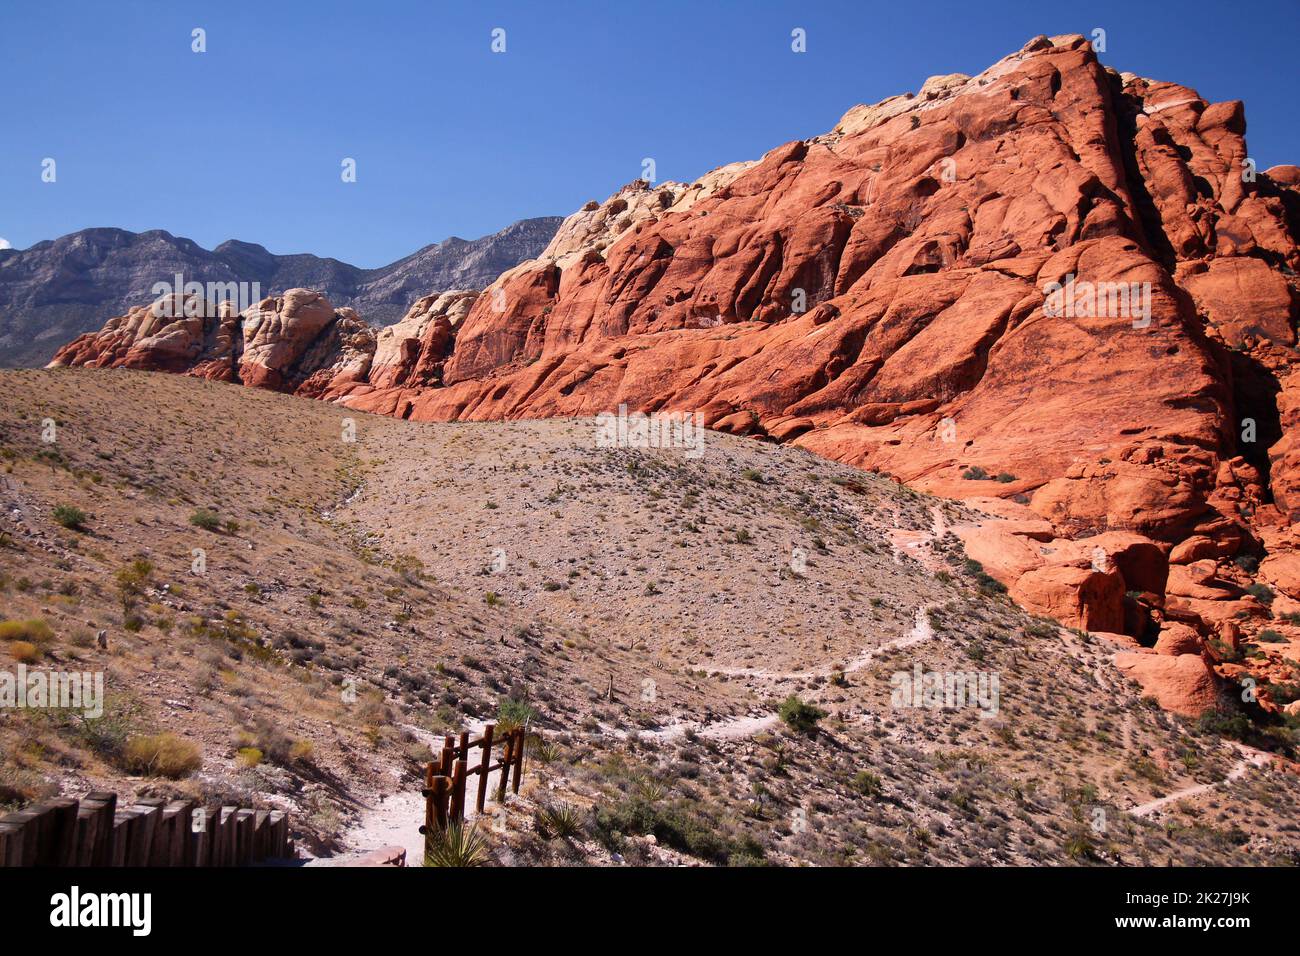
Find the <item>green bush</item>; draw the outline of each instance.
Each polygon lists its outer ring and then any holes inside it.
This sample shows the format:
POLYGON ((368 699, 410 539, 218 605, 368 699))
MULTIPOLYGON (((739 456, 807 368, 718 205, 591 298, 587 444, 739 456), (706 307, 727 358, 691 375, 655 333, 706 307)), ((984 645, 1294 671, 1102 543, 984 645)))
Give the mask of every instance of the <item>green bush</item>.
POLYGON ((988 480, 990 476, 981 466, 970 466, 961 473, 961 477, 966 480, 988 480))
POLYGON ((203 530, 214 532, 221 528, 222 522, 218 514, 208 509, 200 508, 191 514, 189 518, 189 523, 203 530))
POLYGON ((1257 582, 1252 584, 1246 588, 1246 592, 1257 598, 1261 603, 1267 606, 1271 605, 1275 597, 1273 590, 1266 585, 1257 582))
POLYGON ((827 716, 827 712, 813 705, 800 700, 797 696, 792 694, 781 703, 779 710, 779 715, 781 720, 794 730, 801 733, 811 733, 815 731, 820 720, 827 716))
POLYGON ((1213 708, 1203 712, 1197 722, 1197 728, 1200 733, 1240 740, 1246 740, 1251 736, 1253 728, 1249 719, 1243 712, 1220 708, 1213 708))
POLYGON ((623 836, 653 834, 659 843, 712 863, 728 865, 747 865, 762 861, 764 850, 756 840, 747 836, 735 840, 722 832, 713 820, 681 801, 666 805, 638 795, 625 797, 615 804, 596 808, 593 814, 593 828, 599 842, 613 852, 620 850, 623 836))
POLYGON ((879 796, 883 790, 881 779, 875 774, 866 770, 857 772, 849 782, 852 789, 863 796, 872 797, 879 796))
POLYGON ((60 525, 70 530, 77 531, 83 530, 87 517, 86 513, 75 506, 60 504, 53 509, 53 518, 60 525))
POLYGON ((1258 555, 1247 553, 1241 553, 1233 558, 1233 562, 1243 570, 1252 575, 1257 572, 1260 563, 1260 559, 1258 555))
POLYGON ((525 701, 507 697, 502 699, 499 704, 496 730, 497 736, 502 736, 517 729, 525 727, 537 717, 537 711, 525 701))
POLYGON ((28 619, 0 621, 0 641, 24 641, 39 647, 44 647, 52 641, 54 636, 53 631, 43 619, 28 619))

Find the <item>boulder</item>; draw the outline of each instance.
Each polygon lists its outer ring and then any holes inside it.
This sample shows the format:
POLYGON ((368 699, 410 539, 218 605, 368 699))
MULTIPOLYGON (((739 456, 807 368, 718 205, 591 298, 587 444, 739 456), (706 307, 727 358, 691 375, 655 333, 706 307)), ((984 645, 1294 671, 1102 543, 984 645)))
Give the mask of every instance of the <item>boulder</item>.
POLYGON ((1140 685, 1143 696, 1153 697, 1162 708, 1189 718, 1196 718, 1207 709, 1214 707, 1218 701, 1219 687, 1215 677, 1199 654, 1183 654, 1174 656, 1136 652, 1119 652, 1114 656, 1115 667, 1140 685))
POLYGON ((1200 654, 1203 648, 1202 638, 1195 629, 1186 624, 1174 621, 1167 621, 1162 626, 1154 648, 1157 654, 1173 656, 1192 654, 1200 654))
POLYGON ((1022 575, 1010 589, 1011 596, 1027 610, 1057 620, 1064 625, 1092 631, 1124 632, 1123 596, 1125 592, 1123 579, 1116 571, 1105 572, 1070 566, 1049 566, 1029 571, 1022 575))

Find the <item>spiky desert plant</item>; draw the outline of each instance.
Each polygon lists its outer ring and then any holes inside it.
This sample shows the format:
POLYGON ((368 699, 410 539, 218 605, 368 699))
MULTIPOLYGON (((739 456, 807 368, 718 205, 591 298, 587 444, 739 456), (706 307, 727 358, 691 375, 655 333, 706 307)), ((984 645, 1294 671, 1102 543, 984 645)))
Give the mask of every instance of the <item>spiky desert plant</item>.
POLYGON ((489 849, 487 842, 475 825, 466 826, 462 823, 451 823, 443 830, 435 830, 426 836, 425 857, 424 865, 428 867, 475 867, 484 865, 488 859, 489 849))
POLYGON ((537 811, 535 818, 535 824, 538 835, 547 840, 558 838, 563 839, 570 839, 580 832, 582 824, 582 815, 578 808, 572 804, 562 801, 546 804, 537 811))
POLYGON ((560 744, 537 733, 530 733, 527 737, 527 753, 542 764, 550 765, 560 759, 563 752, 560 744))

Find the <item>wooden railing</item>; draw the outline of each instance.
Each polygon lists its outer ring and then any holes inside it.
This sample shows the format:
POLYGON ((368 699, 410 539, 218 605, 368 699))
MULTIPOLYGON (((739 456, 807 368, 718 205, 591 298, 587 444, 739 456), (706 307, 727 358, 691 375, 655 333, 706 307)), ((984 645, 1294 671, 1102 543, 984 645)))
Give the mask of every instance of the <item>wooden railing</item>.
POLYGON ((481 737, 471 740, 469 734, 464 732, 458 737, 447 735, 438 761, 427 764, 423 794, 426 800, 425 824, 419 830, 427 837, 453 823, 463 823, 465 816, 467 781, 469 776, 477 775, 475 803, 478 814, 483 812, 488 793, 490 773, 500 771, 496 798, 499 803, 505 801, 507 786, 517 795, 521 782, 526 730, 517 727, 495 740, 495 725, 490 724, 485 727, 481 737), (480 750, 479 762, 473 767, 468 766, 471 750, 480 750), (498 744, 504 746, 499 761, 492 763, 493 747, 498 744))
POLYGON ((118 809, 116 793, 94 790, 80 799, 60 797, 0 817, 0 866, 210 867, 248 865, 270 859, 290 858, 293 854, 288 815, 281 811, 244 809, 234 806, 200 806, 191 801, 144 800, 118 809))

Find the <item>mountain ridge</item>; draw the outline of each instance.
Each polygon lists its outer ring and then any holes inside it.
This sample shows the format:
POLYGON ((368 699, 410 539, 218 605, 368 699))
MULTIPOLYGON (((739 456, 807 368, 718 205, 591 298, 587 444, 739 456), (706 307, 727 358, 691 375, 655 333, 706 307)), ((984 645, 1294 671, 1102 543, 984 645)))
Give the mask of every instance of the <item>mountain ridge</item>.
POLYGON ((37 243, 24 250, 0 250, 0 365, 39 365, 47 362, 62 341, 101 326, 105 315, 118 314, 151 295, 152 286, 182 273, 186 281, 259 283, 262 296, 305 285, 322 290, 336 305, 353 307, 370 323, 381 326, 398 320, 416 299, 433 289, 482 289, 501 272, 539 253, 562 220, 560 216, 520 220, 492 234, 469 241, 456 236, 426 246, 387 265, 366 270, 335 258, 306 253, 274 254, 258 243, 229 238, 209 251, 191 240, 160 229, 133 232, 116 227, 93 227, 37 243))

